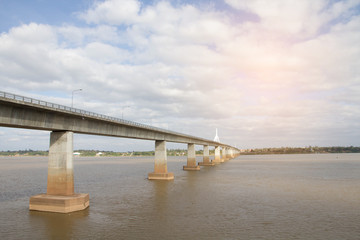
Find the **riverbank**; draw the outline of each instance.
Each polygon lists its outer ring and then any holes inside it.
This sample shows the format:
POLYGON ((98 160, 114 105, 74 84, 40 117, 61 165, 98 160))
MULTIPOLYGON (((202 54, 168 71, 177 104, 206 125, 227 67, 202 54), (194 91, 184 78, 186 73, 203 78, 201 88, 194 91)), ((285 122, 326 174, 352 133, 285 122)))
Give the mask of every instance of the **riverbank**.
POLYGON ((324 147, 311 146, 307 147, 298 147, 292 148, 288 147, 274 148, 263 148, 251 149, 241 150, 241 154, 244 155, 254 155, 275 154, 304 154, 325 153, 360 153, 360 147, 353 147, 355 146, 345 147, 336 146, 328 147, 324 147))
MULTIPOLYGON (((289 147, 273 148, 241 149, 241 155, 254 155, 277 154, 303 154, 326 153, 360 153, 360 147, 356 147, 352 146, 346 147, 335 146, 331 147, 324 147, 311 146, 307 147, 297 147, 293 148, 289 147)), ((73 154, 77 156, 88 157, 94 156, 103 157, 139 157, 154 156, 154 151, 138 151, 116 152, 111 151, 91 150, 75 150, 73 154)), ((14 156, 18 157, 25 156, 48 156, 48 151, 43 151, 33 150, 29 150, 9 151, 0 151, 0 156, 14 156)), ((167 149, 167 156, 187 156, 187 149, 167 149)), ((199 150, 195 152, 197 156, 202 156, 204 151, 199 150)), ((210 150, 210 155, 214 155, 214 150, 210 150)))

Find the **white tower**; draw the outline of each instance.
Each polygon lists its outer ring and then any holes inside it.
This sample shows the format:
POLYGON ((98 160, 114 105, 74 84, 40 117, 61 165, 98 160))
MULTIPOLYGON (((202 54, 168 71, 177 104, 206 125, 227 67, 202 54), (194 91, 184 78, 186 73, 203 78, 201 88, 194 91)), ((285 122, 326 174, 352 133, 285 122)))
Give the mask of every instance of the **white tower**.
POLYGON ((220 142, 220 140, 218 136, 218 132, 216 127, 216 134, 214 140, 216 142, 220 142))

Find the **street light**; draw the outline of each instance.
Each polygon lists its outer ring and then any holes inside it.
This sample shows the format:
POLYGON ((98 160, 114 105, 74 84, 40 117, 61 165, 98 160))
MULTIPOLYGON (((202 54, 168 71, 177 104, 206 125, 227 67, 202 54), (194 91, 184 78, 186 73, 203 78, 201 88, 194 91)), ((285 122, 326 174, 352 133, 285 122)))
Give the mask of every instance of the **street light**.
POLYGON ((122 120, 123 118, 123 114, 124 108, 129 107, 130 109, 130 106, 122 106, 122 120))
POLYGON ((75 89, 77 90, 73 90, 72 93, 72 101, 71 106, 73 109, 73 100, 74 92, 78 91, 82 91, 82 89, 75 89))

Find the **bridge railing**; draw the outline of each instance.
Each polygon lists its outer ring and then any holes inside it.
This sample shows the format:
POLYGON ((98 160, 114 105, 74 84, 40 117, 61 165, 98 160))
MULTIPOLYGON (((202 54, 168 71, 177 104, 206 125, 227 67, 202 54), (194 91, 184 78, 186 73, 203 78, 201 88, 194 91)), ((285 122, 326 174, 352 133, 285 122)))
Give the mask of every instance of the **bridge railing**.
MULTIPOLYGON (((118 118, 108 116, 79 109, 70 107, 63 105, 53 103, 18 95, 1 91, 0 92, 0 98, 15 100, 21 102, 28 103, 57 110, 65 111, 65 112, 81 114, 85 116, 93 117, 105 120, 109 120, 115 122, 132 126, 145 128, 148 129, 178 135, 191 138, 195 137, 186 134, 180 133, 173 131, 152 126, 144 124, 118 118)), ((197 137, 195 138, 208 142, 209 140, 197 137)))

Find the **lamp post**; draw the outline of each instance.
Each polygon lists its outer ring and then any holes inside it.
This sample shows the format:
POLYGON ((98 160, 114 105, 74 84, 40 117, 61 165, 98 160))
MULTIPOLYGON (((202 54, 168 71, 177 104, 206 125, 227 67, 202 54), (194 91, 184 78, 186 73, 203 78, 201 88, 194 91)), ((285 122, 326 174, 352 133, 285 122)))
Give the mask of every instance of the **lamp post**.
POLYGON ((78 91, 82 91, 82 89, 75 89, 77 90, 73 90, 72 93, 72 101, 71 106, 73 109, 73 100, 74 92, 78 91))
POLYGON ((130 106, 122 106, 122 120, 123 118, 123 114, 124 108, 129 107, 130 109, 130 106))

